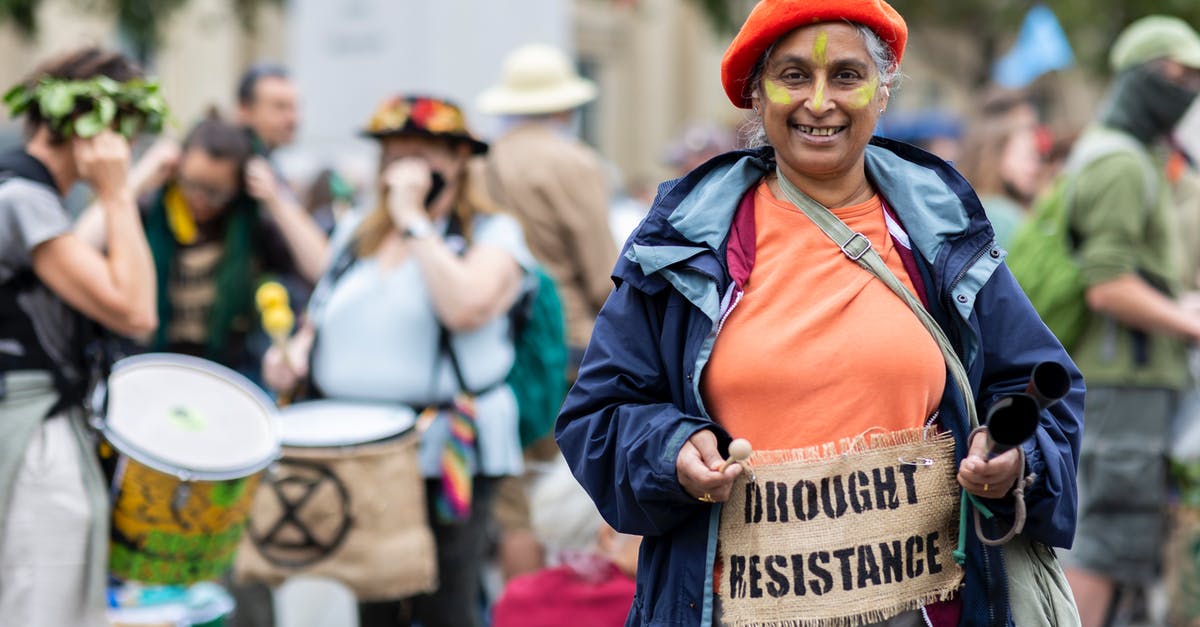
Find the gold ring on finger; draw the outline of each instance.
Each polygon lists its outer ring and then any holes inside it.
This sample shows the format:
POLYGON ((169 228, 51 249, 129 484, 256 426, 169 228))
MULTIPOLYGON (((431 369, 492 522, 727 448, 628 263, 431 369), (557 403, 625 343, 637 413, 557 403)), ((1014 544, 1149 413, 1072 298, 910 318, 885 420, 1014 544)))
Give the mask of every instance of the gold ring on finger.
POLYGON ((698 498, 701 502, 708 503, 715 503, 715 498, 714 500, 710 493, 705 492, 702 496, 698 498))
POLYGON ((988 492, 990 487, 990 484, 989 483, 985 483, 983 487, 983 491, 986 492, 988 492))

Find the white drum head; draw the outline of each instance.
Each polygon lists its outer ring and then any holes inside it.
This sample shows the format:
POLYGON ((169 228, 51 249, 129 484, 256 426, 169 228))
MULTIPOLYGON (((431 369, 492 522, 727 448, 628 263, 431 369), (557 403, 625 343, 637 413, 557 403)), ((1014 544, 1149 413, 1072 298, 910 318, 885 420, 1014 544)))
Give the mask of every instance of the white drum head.
POLYGON ((330 400, 320 400, 300 403, 286 407, 281 410, 280 424, 283 444, 287 446, 304 447, 327 447, 356 445, 382 440, 399 435, 413 428, 417 417, 411 408, 403 405, 389 404, 358 403, 330 400))
POLYGON ((246 476, 264 467, 279 455, 279 440, 274 406, 262 391, 238 373, 207 360, 173 354, 148 354, 128 358, 117 362, 108 381, 105 434, 121 452, 152 467, 168 466, 184 473, 192 473, 203 479, 205 474, 246 476))

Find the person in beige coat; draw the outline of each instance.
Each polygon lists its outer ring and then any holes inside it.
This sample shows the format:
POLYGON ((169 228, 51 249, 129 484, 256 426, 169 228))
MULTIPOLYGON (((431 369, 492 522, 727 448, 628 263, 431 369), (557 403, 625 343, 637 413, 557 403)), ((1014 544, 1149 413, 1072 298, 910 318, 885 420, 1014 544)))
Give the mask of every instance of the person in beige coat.
MULTIPOLYGON (((476 105, 481 112, 501 116, 505 131, 493 141, 483 170, 491 196, 521 222, 529 249, 556 282, 563 305, 570 356, 568 367, 572 379, 591 335, 594 320, 612 289, 611 272, 618 256, 609 226, 610 180, 600 155, 571 134, 571 123, 576 110, 596 97, 596 85, 578 76, 564 52, 550 46, 533 44, 518 48, 504 59, 500 83, 481 94, 476 105)), ((531 529, 526 485, 516 479, 503 482, 498 489, 495 514, 502 531, 498 549, 501 573, 505 579, 539 570, 544 564, 543 551, 531 529)), ((549 436, 529 446, 525 456, 533 463, 553 459, 559 452, 549 436)))
POLYGON ((569 133, 573 114, 581 106, 595 98, 595 84, 576 75, 566 55, 551 46, 532 44, 517 49, 504 60, 501 83, 484 92, 477 101, 479 111, 504 116, 505 132, 492 142, 492 151, 486 162, 488 185, 496 200, 520 220, 532 253, 556 281, 562 298, 567 326, 567 337, 575 365, 589 340, 594 320, 612 288, 610 275, 618 254, 608 226, 611 185, 600 155, 569 133))

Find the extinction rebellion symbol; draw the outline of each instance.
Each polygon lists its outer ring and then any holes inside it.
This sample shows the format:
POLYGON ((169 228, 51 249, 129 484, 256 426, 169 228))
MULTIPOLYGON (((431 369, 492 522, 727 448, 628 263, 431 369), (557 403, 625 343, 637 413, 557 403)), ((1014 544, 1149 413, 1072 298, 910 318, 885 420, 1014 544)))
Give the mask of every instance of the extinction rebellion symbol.
POLYGON ((303 568, 329 556, 342 544, 352 524, 349 493, 341 479, 323 464, 293 459, 279 462, 268 482, 275 497, 273 508, 256 505, 255 515, 247 524, 247 534, 265 558, 278 566, 288 568, 303 568), (262 514, 277 511, 276 516, 262 514))

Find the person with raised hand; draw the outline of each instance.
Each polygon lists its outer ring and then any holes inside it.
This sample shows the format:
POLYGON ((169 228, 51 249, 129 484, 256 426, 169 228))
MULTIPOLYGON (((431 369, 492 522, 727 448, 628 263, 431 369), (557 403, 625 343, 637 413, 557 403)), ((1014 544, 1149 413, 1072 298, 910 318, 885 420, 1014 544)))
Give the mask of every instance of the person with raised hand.
POLYGON ((13 113, 25 115, 27 139, 22 148, 0 155, 0 615, 6 623, 36 626, 103 627, 109 522, 107 493, 84 415, 84 398, 91 385, 106 374, 106 356, 98 348, 96 325, 121 335, 144 336, 156 328, 154 267, 135 201, 128 185, 131 135, 141 130, 157 130, 166 107, 135 63, 121 54, 86 47, 46 61, 5 97, 13 113), (104 254, 75 235, 62 198, 76 181, 86 183, 94 193, 106 227, 104 254))
POLYGON ((445 99, 405 93, 380 102, 363 132, 380 142, 378 204, 369 211, 343 220, 333 235, 334 261, 314 292, 305 322, 287 345, 269 348, 263 360, 264 380, 277 391, 291 390, 304 381, 311 396, 360 403, 412 407, 421 434, 418 465, 425 480, 428 520, 436 543, 438 586, 434 592, 403 599, 374 599, 359 602, 360 627, 394 627, 418 622, 427 627, 467 627, 480 624, 481 574, 487 555, 491 508, 498 480, 523 471, 516 399, 506 379, 514 360, 512 307, 527 290, 534 263, 517 220, 500 212, 484 192, 470 161, 489 149, 469 131, 461 108, 445 99))

